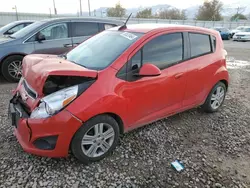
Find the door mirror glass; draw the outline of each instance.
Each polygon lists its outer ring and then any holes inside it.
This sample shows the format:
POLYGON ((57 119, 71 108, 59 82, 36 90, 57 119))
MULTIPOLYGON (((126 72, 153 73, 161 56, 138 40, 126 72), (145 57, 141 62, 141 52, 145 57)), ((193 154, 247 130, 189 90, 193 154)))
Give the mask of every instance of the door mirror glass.
POLYGON ((148 63, 146 64, 144 64, 140 69, 138 75, 141 76, 159 76, 161 74, 161 70, 156 66, 152 64, 148 63))
POLYGON ((39 32, 38 34, 37 32, 36 39, 39 43, 40 42, 44 40, 46 40, 45 35, 43 35, 43 34, 39 32))

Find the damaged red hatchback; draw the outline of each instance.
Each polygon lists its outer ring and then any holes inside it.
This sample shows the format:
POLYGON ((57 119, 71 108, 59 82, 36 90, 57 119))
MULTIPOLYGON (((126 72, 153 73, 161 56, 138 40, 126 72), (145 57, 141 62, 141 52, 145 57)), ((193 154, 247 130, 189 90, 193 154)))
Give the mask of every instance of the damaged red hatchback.
POLYGON ((12 124, 15 128, 15 134, 19 142, 25 151, 38 155, 52 157, 64 157, 68 155, 69 149, 81 161, 85 163, 102 159, 116 147, 120 134, 157 120, 201 105, 206 112, 214 112, 218 110, 224 100, 228 86, 228 73, 226 67, 225 52, 221 38, 218 32, 202 28, 186 26, 151 24, 140 24, 113 28, 102 32, 90 38, 66 54, 61 56, 49 55, 27 55, 23 61, 23 76, 18 85, 11 100, 9 109, 12 119, 12 124))

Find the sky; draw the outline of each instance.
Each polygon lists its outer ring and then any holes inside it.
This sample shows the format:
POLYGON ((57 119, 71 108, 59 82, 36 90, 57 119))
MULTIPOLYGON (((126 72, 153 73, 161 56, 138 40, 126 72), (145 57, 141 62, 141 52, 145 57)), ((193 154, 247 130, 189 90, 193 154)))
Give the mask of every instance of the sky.
MULTIPOLYGON (((53 0, 0 0, 0 11, 9 12, 14 12, 13 8, 16 4, 18 12, 41 13, 49 13, 50 8, 53 14, 53 0)), ((145 7, 160 4, 169 4, 178 8, 183 9, 187 8, 191 6, 202 4, 205 0, 169 0, 171 1, 163 0, 147 0, 149 1, 143 0, 120 0, 123 7, 128 8, 145 7)), ((63 13, 77 13, 80 9, 80 0, 55 0, 55 2, 58 14, 63 13)), ((91 11, 100 7, 112 7, 119 1, 117 0, 89 0, 90 2, 91 11)), ((82 0, 82 8, 83 12, 88 12, 88 0, 82 0)), ((244 1, 242 0, 222 0, 222 2, 229 4, 238 1, 244 1)))

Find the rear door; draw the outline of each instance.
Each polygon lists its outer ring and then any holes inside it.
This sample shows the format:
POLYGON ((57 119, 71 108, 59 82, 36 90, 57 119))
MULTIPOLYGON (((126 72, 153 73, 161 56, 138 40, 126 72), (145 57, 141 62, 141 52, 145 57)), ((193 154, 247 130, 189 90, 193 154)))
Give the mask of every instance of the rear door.
POLYGON ((212 39, 209 34, 190 32, 188 34, 190 43, 189 50, 189 59, 187 62, 187 68, 188 66, 187 75, 187 88, 183 104, 187 107, 191 106, 195 106, 200 104, 203 101, 207 91, 205 90, 206 84, 208 81, 213 75, 214 66, 217 64, 213 64, 215 56, 213 54, 214 49, 213 49, 211 41, 212 39))
POLYGON ((34 44, 35 48, 33 52, 33 53, 50 54, 62 54, 68 51, 72 48, 72 41, 70 37, 69 36, 69 23, 67 22, 60 22, 62 23, 58 23, 52 24, 41 29, 37 34, 39 33, 39 32, 45 36, 45 40, 41 41, 40 42, 36 40, 36 35, 35 35, 31 38, 30 38, 28 42, 32 42, 32 41, 36 42, 34 44))
POLYGON ((72 38, 73 46, 74 47, 81 43, 93 35, 97 34, 99 31, 99 26, 97 22, 88 22, 72 21, 71 24, 71 34, 72 38))

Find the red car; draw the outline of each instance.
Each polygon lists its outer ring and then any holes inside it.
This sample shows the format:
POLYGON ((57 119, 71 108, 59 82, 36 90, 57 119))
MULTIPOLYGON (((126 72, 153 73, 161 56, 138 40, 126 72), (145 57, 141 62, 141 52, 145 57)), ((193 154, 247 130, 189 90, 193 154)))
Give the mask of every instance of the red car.
POLYGON ((225 52, 219 32, 203 28, 187 26, 151 24, 140 24, 113 28, 102 32, 90 38, 66 54, 61 56, 49 55, 27 55, 23 61, 23 76, 15 91, 9 107, 16 136, 23 149, 27 152, 38 155, 50 157, 66 157, 70 149, 76 158, 85 163, 102 159, 116 147, 120 134, 168 116, 199 106, 208 112, 215 112, 221 107, 227 91, 229 75, 226 67, 225 52))

